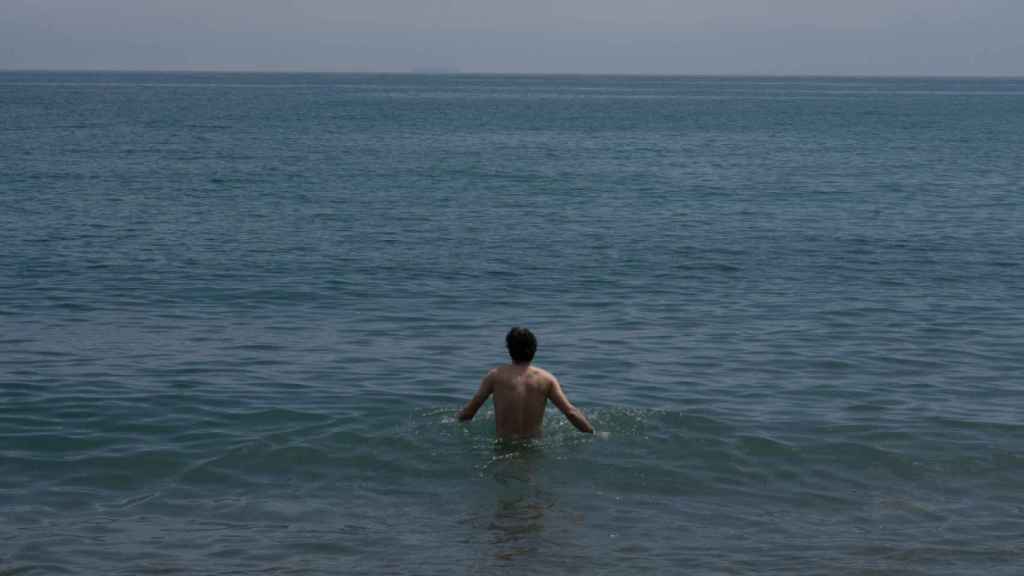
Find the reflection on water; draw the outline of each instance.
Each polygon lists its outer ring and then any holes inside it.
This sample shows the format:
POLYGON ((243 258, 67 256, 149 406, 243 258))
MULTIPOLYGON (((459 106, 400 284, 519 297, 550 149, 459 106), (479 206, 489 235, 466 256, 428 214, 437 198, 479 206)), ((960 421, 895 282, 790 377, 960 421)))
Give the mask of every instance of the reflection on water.
POLYGON ((496 440, 492 438, 478 445, 477 489, 467 503, 470 509, 467 517, 472 535, 463 541, 475 544, 473 572, 498 574, 531 572, 544 573, 572 573, 595 565, 587 542, 593 537, 584 521, 584 510, 573 493, 578 486, 574 480, 580 475, 579 462, 574 456, 593 439, 572 429, 552 424, 544 438, 528 440, 496 440))
POLYGON ((570 496, 560 472, 564 463, 561 457, 565 453, 547 441, 522 442, 498 443, 488 450, 487 461, 480 474, 481 487, 473 516, 473 541, 476 547, 474 572, 483 573, 552 573, 568 573, 593 564, 586 543, 582 515, 566 504, 570 496))
POLYGON ((501 561, 513 561, 537 557, 545 539, 545 514, 547 510, 555 508, 557 502, 554 494, 545 488, 541 472, 544 456, 541 444, 535 441, 522 440, 518 441, 498 441, 494 447, 494 456, 489 467, 494 483, 495 504, 493 517, 488 526, 489 541, 493 548, 494 559, 501 561))

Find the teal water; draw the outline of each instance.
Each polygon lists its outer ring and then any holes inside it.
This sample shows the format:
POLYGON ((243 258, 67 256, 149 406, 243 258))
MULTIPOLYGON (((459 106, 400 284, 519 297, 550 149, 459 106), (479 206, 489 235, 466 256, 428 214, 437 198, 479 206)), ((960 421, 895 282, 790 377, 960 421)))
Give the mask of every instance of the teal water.
POLYGON ((0 101, 0 574, 338 574, 1021 574, 1024 553, 1024 80, 1 73, 0 101), (503 333, 515 323, 532 327, 540 339, 537 363, 554 372, 602 435, 579 435, 557 413, 549 413, 544 441, 524 446, 496 446, 489 403, 469 426, 452 419, 488 367, 503 360, 503 333))

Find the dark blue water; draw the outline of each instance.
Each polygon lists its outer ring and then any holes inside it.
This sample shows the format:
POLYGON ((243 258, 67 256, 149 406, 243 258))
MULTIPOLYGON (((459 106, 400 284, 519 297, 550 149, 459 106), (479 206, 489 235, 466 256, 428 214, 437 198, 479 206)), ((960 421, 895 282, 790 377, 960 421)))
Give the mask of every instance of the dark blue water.
POLYGON ((0 73, 0 574, 675 573, 698 574, 1020 574, 1024 564, 1024 80, 108 74, 0 73), (602 434, 579 435, 555 412, 548 414, 544 441, 525 446, 496 446, 490 404, 465 427, 452 418, 490 366, 504 360, 503 333, 515 323, 532 327, 540 339, 537 363, 555 373, 602 434))

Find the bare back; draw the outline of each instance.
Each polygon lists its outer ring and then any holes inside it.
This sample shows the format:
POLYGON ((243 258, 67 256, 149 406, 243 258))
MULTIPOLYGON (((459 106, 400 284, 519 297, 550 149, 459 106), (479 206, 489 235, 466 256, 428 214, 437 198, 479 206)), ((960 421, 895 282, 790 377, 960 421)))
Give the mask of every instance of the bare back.
POLYGON ((497 435, 502 438, 529 437, 540 436, 549 391, 553 377, 545 371, 532 366, 506 365, 495 369, 487 376, 493 380, 494 411, 497 435))
POLYGON ((536 437, 541 436, 546 404, 549 398, 579 430, 592 433, 593 429, 581 412, 569 403, 557 379, 547 371, 528 364, 508 364, 492 369, 484 378, 477 393, 459 415, 460 420, 470 420, 489 395, 493 393, 496 430, 498 438, 509 439, 536 437))

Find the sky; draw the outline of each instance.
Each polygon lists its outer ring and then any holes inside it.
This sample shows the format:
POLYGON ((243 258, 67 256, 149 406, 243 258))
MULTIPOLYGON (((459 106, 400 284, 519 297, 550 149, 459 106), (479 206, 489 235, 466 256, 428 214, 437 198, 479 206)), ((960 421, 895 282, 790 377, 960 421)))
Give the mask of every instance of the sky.
POLYGON ((330 71, 549 73, 842 75, 1024 75, 1024 0, 320 0, 0 0, 0 69, 26 69, 330 71))

